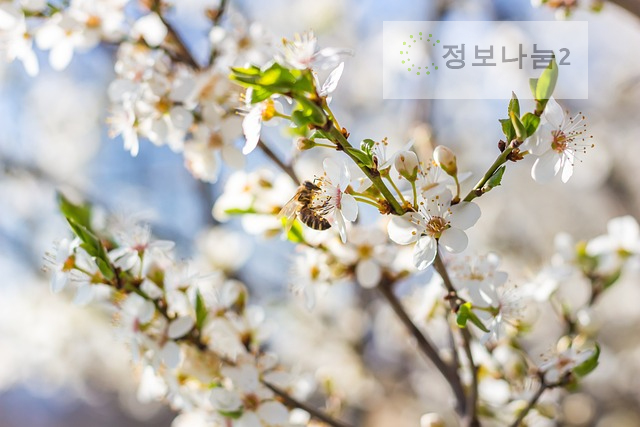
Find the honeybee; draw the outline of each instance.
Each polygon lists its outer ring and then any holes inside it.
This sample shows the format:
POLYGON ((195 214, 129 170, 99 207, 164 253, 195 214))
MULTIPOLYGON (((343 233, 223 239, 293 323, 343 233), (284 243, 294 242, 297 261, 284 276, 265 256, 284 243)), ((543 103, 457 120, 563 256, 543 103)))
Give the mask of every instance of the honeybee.
POLYGON ((303 223, 309 227, 316 230, 328 230, 331 226, 330 222, 316 211, 319 207, 313 206, 315 196, 321 192, 321 188, 315 184, 309 181, 304 181, 290 201, 286 203, 279 213, 278 218, 287 218, 285 226, 285 232, 289 231, 296 217, 303 223))

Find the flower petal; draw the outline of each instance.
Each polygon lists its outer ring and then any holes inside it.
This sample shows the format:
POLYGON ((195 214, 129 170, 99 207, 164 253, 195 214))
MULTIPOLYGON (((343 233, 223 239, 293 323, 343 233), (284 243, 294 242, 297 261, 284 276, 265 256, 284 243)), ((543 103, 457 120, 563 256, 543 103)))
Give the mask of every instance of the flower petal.
POLYGON ((352 222, 357 219, 358 211, 358 206, 357 202, 354 197, 348 194, 343 193, 341 199, 341 205, 340 209, 344 218, 348 221, 352 222))
MULTIPOLYGON (((334 160, 330 158, 325 158, 323 162, 323 167, 326 174, 331 183, 336 186, 339 185, 341 176, 342 169, 340 164, 334 160)), ((343 190, 345 188, 340 188, 343 190)))
POLYGON ((261 404, 257 411, 257 414, 259 417, 265 424, 277 426, 282 425, 286 425, 289 417, 289 413, 285 406, 279 402, 275 401, 269 401, 261 404))
POLYGON ((358 263, 355 270, 357 279, 359 284, 365 288, 372 288, 376 286, 380 281, 381 276, 382 276, 380 267, 376 262, 370 259, 362 261, 358 263))
POLYGON ((437 251, 437 243, 434 237, 428 236, 422 236, 417 242, 414 248, 413 254, 413 258, 414 264, 418 270, 423 270, 430 266, 433 262, 435 258, 437 251))
POLYGON ((187 334, 193 328, 194 324, 194 319, 190 316, 182 316, 172 321, 168 329, 167 334, 169 338, 174 339, 181 337, 187 334))
POLYGON ((562 126, 565 119, 565 113, 561 106, 557 102, 552 96, 547 103, 544 112, 544 116, 547 121, 556 129, 560 129, 562 126))
POLYGON ((465 232, 457 228, 453 227, 442 232, 439 242, 444 247, 449 251, 454 253, 458 253, 463 251, 467 247, 468 243, 468 238, 465 232))
POLYGON ((347 242, 347 236, 346 227, 342 213, 338 210, 336 210, 334 214, 335 223, 340 235, 342 242, 345 243, 347 242))
POLYGON ((570 161, 566 160, 562 168, 562 172, 561 179, 563 183, 567 183, 568 181, 571 177, 573 173, 573 168, 574 170, 573 163, 570 161))
POLYGON ((406 245, 414 242, 418 240, 420 235, 419 230, 413 222, 411 222, 411 219, 417 216, 419 220, 424 222, 424 218, 420 215, 418 213, 410 212, 401 217, 395 216, 391 218, 387 226, 388 233, 391 240, 401 245, 406 245))
POLYGON ((479 206, 472 202, 462 202, 456 205, 455 205, 450 208, 451 212, 450 216, 447 218, 453 227, 463 230, 470 228, 477 222, 481 215, 481 211, 479 206))
POLYGON ((245 117, 242 123, 242 127, 246 142, 242 150, 243 154, 248 154, 254 150, 258 144, 262 125, 262 110, 261 106, 254 106, 245 117))
POLYGON ((553 150, 549 150, 536 160, 532 169, 531 174, 532 177, 536 182, 543 183, 551 181, 558 171, 561 163, 561 157, 553 150))

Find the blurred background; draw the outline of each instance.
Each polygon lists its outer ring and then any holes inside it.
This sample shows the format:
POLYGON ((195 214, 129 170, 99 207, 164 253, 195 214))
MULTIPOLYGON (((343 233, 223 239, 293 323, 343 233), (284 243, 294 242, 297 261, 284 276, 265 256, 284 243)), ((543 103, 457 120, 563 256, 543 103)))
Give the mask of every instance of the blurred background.
MULTIPOLYGON (((41 73, 33 79, 25 74, 20 64, 0 65, 0 427, 109 426, 169 426, 175 414, 158 404, 138 404, 135 377, 126 348, 114 339, 108 318, 95 310, 75 306, 63 295, 50 294, 47 275, 42 272, 43 256, 56 240, 69 235, 55 204, 55 189, 65 189, 116 213, 140 215, 150 221, 157 236, 176 241, 181 256, 192 257, 197 237, 214 224, 210 209, 231 170, 225 169, 217 185, 199 183, 184 169, 182 156, 144 141, 137 159, 122 148, 122 141, 109 139, 104 122, 108 112, 106 89, 113 76, 114 46, 103 46, 76 57, 63 73, 49 69, 45 55, 40 55, 41 73)), ((469 252, 494 250, 504 257, 504 266, 515 282, 528 280, 553 252, 553 236, 561 230, 583 239, 603 233, 609 218, 628 213, 640 219, 640 183, 636 172, 640 167, 640 19, 610 3, 599 13, 577 10, 571 19, 589 21, 589 101, 560 101, 565 108, 585 113, 597 146, 577 164, 574 177, 567 185, 537 185, 530 177, 530 158, 507 170, 506 185, 482 199, 483 221, 471 231, 469 252)), ((331 106, 356 140, 388 138, 397 148, 413 137, 417 151, 427 153, 432 145, 444 144, 456 150, 461 168, 479 174, 494 160, 501 131, 497 119, 506 115, 505 101, 404 101, 382 100, 380 56, 383 20, 554 20, 553 10, 532 7, 528 0, 453 0, 446 2, 323 0, 283 1, 231 0, 231 6, 252 20, 257 20, 278 37, 313 28, 323 46, 345 46, 357 52, 348 62, 331 106)), ((563 403, 564 425, 640 426, 640 336, 638 332, 640 288, 636 280, 624 279, 595 306, 604 350, 601 367, 586 381, 584 389, 563 403)), ((317 361, 352 382, 352 392, 374 399, 376 388, 395 376, 391 361, 372 356, 363 362, 350 349, 331 342, 355 334, 364 319, 324 319, 300 312, 297 322, 321 335, 328 354, 317 361), (374 378, 363 366, 384 372, 374 378), (331 326, 350 325, 339 333, 331 326)), ((287 298, 286 276, 290 247, 279 242, 252 239, 249 261, 239 273, 259 300, 270 301, 287 298), (266 250, 275 244, 283 250, 266 250)), ((178 0, 171 19, 198 57, 206 55, 208 28, 206 23, 189 19, 205 5, 216 6, 216 0, 178 0)), ((380 406, 366 426, 415 425, 424 409, 406 388, 399 388, 393 399, 380 406)), ((431 379, 404 372, 404 378, 419 396, 432 396, 431 379)), ((289 154, 290 139, 272 129, 270 137, 284 157, 289 154)), ((384 326, 385 336, 399 331, 383 310, 371 323, 384 326)), ((272 165, 256 151, 249 157, 249 169, 272 165)), ((285 360, 296 362, 297 356, 273 339, 285 360)), ((353 292, 339 286, 331 291, 337 301, 353 292)), ((375 344, 396 349, 407 345, 391 340, 375 344)), ((279 321, 289 324, 291 314, 280 314, 279 321)), ((403 357, 400 350, 387 358, 403 357)))

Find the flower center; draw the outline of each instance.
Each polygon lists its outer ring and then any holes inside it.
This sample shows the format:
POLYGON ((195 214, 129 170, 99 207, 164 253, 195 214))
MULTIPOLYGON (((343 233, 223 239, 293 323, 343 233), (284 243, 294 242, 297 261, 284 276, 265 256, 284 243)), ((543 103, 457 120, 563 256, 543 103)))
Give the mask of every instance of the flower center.
POLYGON ((244 409, 247 411, 255 412, 258 408, 260 404, 260 400, 259 397, 252 393, 253 394, 248 394, 244 396, 243 403, 244 409))
POLYGON ((553 150, 559 153, 561 153, 565 151, 570 143, 573 139, 573 137, 567 135, 561 130, 554 130, 552 133, 553 139, 551 145, 553 150))
POLYGON ((366 259, 370 258, 373 252, 373 248, 369 245, 363 245, 358 248, 358 253, 361 259, 366 259))
POLYGON ((435 237, 439 237, 439 236, 448 226, 448 222, 443 218, 439 216, 434 216, 430 218, 425 227, 427 233, 435 237))

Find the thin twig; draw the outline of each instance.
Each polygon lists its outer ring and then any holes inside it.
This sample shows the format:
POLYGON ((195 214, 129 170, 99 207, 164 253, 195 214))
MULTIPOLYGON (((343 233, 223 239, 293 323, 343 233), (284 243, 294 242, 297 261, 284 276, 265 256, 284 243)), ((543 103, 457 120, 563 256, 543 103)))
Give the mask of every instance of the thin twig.
POLYGON ((634 15, 638 18, 640 18, 640 0, 609 0, 610 2, 615 4, 625 9, 629 12, 634 15))
POLYGON ((161 0, 156 0, 152 2, 151 10, 156 12, 160 19, 167 29, 169 35, 178 48, 181 62, 184 62, 188 65, 197 70, 201 69, 201 67, 195 59, 183 39, 171 24, 166 19, 163 13, 161 0))
MULTIPOLYGON (((471 369, 472 380, 471 389, 469 390, 466 417, 466 419, 462 421, 467 425, 471 426, 478 425, 477 414, 478 383, 477 372, 477 368, 473 359, 471 348, 471 336, 467 328, 460 328, 461 333, 463 349, 468 360, 470 371, 471 369)), ((437 253, 434 263, 434 267, 443 280, 443 282, 449 294, 448 299, 451 308, 453 312, 457 312, 458 308, 459 300, 457 293, 439 253, 437 253)))
POLYGON ((569 383, 571 379, 571 373, 566 374, 556 382, 552 383, 546 383, 544 377, 544 372, 538 372, 538 375, 540 383, 540 387, 536 392, 529 400, 526 407, 521 411, 516 419, 509 427, 518 427, 522 422, 527 415, 535 406, 541 397, 543 393, 547 390, 563 386, 569 383))
POLYGON ((258 143, 258 147, 284 172, 296 183, 296 185, 300 184, 300 180, 291 166, 282 161, 261 139, 258 143))
POLYGON ((463 415, 466 411, 466 400, 464 391, 455 367, 448 365, 444 361, 439 355, 435 346, 429 339, 412 321, 400 302, 393 292, 391 283, 381 283, 378 287, 382 294, 405 327, 414 338, 419 348, 422 352, 435 366, 451 386, 457 401, 457 411, 463 415))
MULTIPOLYGON (((227 8, 228 0, 221 0, 217 10, 216 16, 212 19, 212 23, 213 27, 218 26, 227 8)), ((209 57, 209 66, 213 65, 219 54, 218 46, 212 46, 212 48, 209 57)))
POLYGON ((263 384, 281 398, 287 406, 299 408, 309 413, 311 417, 333 427, 350 427, 350 425, 335 419, 323 412, 307 404, 296 399, 283 390, 272 384, 266 381, 262 380, 263 384))

